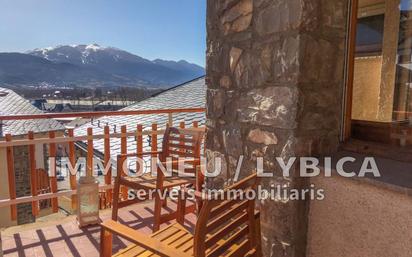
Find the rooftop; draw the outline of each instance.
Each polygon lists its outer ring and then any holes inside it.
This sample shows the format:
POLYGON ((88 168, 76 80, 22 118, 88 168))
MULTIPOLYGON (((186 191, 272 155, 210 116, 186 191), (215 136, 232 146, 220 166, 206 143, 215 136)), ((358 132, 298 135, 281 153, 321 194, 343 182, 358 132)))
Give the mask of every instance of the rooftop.
MULTIPOLYGON (((29 131, 33 131, 35 133, 46 132, 54 130, 63 130, 65 127, 58 122, 52 119, 40 119, 36 120, 9 120, 3 122, 2 134, 0 136, 7 134, 10 134, 14 136, 27 134, 29 131)), ((0 92, 3 94, 0 94, 0 115, 32 114, 41 114, 42 112, 35 107, 28 101, 14 92, 12 90, 0 87, 0 92)))
MULTIPOLYGON (((206 101, 206 91, 205 78, 203 77, 188 82, 164 91, 138 103, 132 105, 120 110, 121 111, 144 110, 151 110, 197 108, 204 108, 206 101)), ((143 130, 150 130, 153 123, 157 124, 159 129, 164 128, 168 121, 167 115, 161 114, 153 114, 149 115, 139 115, 103 117, 84 124, 75 129, 75 136, 82 136, 87 135, 87 129, 92 126, 94 134, 104 134, 104 126, 110 126, 110 133, 120 133, 120 126, 127 125, 127 131, 135 131, 138 124, 143 126, 143 130)), ((201 112, 195 113, 181 113, 173 114, 174 127, 181 122, 185 122, 186 126, 190 126, 196 120, 202 127, 205 123, 205 113, 201 112)), ((121 142, 121 138, 111 138, 110 141, 112 159, 120 154, 121 142)), ((95 153, 102 155, 104 152, 104 139, 92 141, 95 153)), ((136 152, 136 140, 129 136, 127 146, 128 152, 136 152)), ((148 150, 150 149, 148 136, 144 136, 143 141, 143 149, 148 150)))

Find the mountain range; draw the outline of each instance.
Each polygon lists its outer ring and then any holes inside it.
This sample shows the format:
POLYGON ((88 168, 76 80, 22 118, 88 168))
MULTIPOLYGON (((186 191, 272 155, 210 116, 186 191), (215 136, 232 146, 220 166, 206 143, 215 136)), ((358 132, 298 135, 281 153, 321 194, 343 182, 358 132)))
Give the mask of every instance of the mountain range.
POLYGON ((67 45, 37 49, 23 53, 0 53, 0 83, 15 84, 34 84, 44 82, 59 85, 102 86, 117 86, 128 85, 126 86, 166 87, 182 83, 197 77, 204 75, 205 71, 203 67, 188 62, 183 60, 179 61, 170 61, 158 59, 151 61, 123 50, 112 47, 103 47, 96 44, 88 45, 67 45))

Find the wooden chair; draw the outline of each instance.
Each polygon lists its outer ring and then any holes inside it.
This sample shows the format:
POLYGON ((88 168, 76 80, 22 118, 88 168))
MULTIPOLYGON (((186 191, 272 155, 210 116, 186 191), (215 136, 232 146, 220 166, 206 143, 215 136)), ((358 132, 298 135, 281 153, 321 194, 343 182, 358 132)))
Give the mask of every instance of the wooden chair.
MULTIPOLYGON (((193 256, 198 257, 232 256, 230 257, 254 256, 261 257, 261 248, 259 212, 255 211, 255 200, 251 199, 232 198, 224 200, 218 197, 213 199, 206 199, 199 215, 196 225, 194 235, 181 225, 177 223, 170 225, 163 229, 149 236, 143 234, 117 222, 112 220, 105 221, 101 225, 101 240, 100 257, 107 257, 112 255, 112 234, 115 234, 134 243, 112 256, 162 256, 185 257, 193 256)), ((223 196, 230 190, 239 190, 238 195, 245 195, 246 190, 255 188, 256 180, 256 173, 246 178, 226 189, 223 196)))
MULTIPOLYGON (((37 178, 37 195, 42 194, 51 193, 50 180, 48 173, 43 169, 38 169, 36 170, 37 178)), ((39 209, 41 210, 46 209, 51 207, 51 199, 47 199, 43 200, 40 200, 39 203, 39 209)))
MULTIPOLYGON (((119 155, 117 159, 117 174, 114 185, 114 191, 112 215, 112 220, 117 220, 119 208, 143 201, 140 199, 121 199, 121 186, 123 191, 129 188, 136 190, 144 190, 147 192, 145 200, 148 200, 150 196, 150 191, 154 192, 155 203, 154 210, 154 218, 153 231, 157 231, 162 223, 175 219, 177 214, 176 212, 166 215, 161 215, 162 207, 167 207, 166 199, 162 199, 162 194, 166 191, 179 186, 193 186, 199 189, 203 183, 203 178, 198 168, 200 164, 200 150, 204 132, 204 128, 190 128, 184 129, 167 126, 163 139, 162 146, 162 151, 153 152, 135 153, 119 155), (159 160, 165 168, 172 161, 172 176, 166 176, 161 169, 157 169, 157 175, 155 178, 150 172, 139 176, 125 176, 125 171, 121 170, 126 157, 137 156, 141 157, 145 155, 159 155, 159 160), (179 177, 177 173, 179 158, 188 158, 185 162, 185 173, 192 176, 179 177)), ((194 211, 196 206, 192 205, 185 208, 185 211, 194 211)))

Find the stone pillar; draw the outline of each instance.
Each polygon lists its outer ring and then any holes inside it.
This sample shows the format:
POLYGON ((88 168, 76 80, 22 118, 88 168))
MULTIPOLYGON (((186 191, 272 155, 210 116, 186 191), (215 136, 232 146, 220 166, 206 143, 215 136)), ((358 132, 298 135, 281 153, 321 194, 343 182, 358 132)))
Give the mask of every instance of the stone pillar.
MULTIPOLYGON (((266 172, 272 172, 275 177, 262 179, 262 186, 268 188, 272 185, 285 185, 292 188, 307 188, 308 181, 295 172, 289 177, 283 177, 274 157, 279 156, 286 160, 290 157, 327 154, 336 149, 339 138, 343 77, 345 32, 347 13, 347 0, 208 0, 207 13, 207 118, 206 154, 209 161, 208 170, 212 168, 211 157, 223 157, 222 167, 223 173, 219 177, 208 181, 208 187, 222 187, 233 178, 239 156, 244 155, 241 177, 255 171, 257 157, 264 157, 264 168, 266 172)), ((306 244, 308 201, 262 201, 261 206, 263 251, 265 256, 305 256, 306 244)))
MULTIPOLYGON (((31 187, 29 167, 29 151, 28 146, 18 146, 13 148, 14 156, 15 177, 16 195, 18 197, 31 196, 31 187)), ((20 225, 35 222, 35 217, 32 213, 32 208, 31 203, 23 203, 21 204, 17 204, 17 224, 20 225)))

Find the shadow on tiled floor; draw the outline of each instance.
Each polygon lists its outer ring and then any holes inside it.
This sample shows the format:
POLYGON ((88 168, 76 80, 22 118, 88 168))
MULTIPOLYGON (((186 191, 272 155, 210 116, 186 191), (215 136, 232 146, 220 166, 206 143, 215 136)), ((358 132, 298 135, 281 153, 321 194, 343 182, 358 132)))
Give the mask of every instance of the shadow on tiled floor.
MULTIPOLYGON (((72 256, 76 257, 85 256, 90 257, 99 256, 100 233, 100 229, 98 225, 80 229, 78 228, 74 215, 63 219, 60 223, 52 222, 45 222, 33 224, 28 228, 23 226, 4 231, 2 234, 2 242, 3 252, 5 257, 16 256, 20 257, 61 256, 72 256)), ((153 216, 153 203, 145 203, 131 206, 121 209, 119 213, 119 221, 145 234, 150 234, 152 230, 153 216)), ((114 251, 124 248, 129 242, 114 236, 113 245, 114 251)), ((187 216, 186 222, 189 227, 194 227, 195 216, 192 214, 187 216)), ((106 211, 100 215, 103 220, 110 218, 110 212, 106 211)), ((175 205, 170 207, 174 209, 175 205)))

